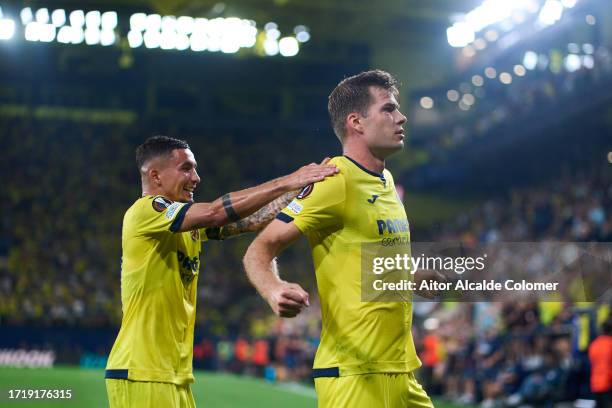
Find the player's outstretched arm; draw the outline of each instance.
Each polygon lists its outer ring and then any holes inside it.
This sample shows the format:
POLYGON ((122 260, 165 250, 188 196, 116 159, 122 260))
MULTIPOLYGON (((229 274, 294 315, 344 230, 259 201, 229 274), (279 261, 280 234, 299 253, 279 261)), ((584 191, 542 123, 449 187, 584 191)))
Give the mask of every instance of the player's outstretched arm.
POLYGON ((187 210, 179 231, 185 231, 207 227, 219 227, 239 220, 250 215, 282 195, 299 189, 307 185, 321 180, 338 172, 335 166, 326 164, 329 159, 325 159, 323 163, 304 166, 293 173, 262 184, 258 186, 226 194, 211 203, 195 203, 187 210))
POLYGON ((260 231, 271 222, 282 209, 286 207, 298 195, 300 190, 295 190, 284 194, 270 203, 261 208, 251 215, 233 223, 230 223, 222 227, 207 230, 208 239, 216 239, 223 240, 243 233, 260 231))
POLYGON ((297 284, 287 282, 282 280, 279 276, 275 260, 282 250, 298 239, 301 235, 299 229, 292 223, 287 223, 277 220, 273 220, 250 245, 243 260, 244 265, 248 278, 260 294, 268 303, 276 315, 282 317, 294 317, 301 312, 303 308, 309 306, 309 297, 307 292, 297 284))

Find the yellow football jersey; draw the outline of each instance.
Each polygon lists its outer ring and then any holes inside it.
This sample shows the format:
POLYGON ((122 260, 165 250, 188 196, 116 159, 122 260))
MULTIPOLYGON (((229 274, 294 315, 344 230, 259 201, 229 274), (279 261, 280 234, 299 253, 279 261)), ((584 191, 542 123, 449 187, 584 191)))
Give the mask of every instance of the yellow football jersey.
POLYGON ((276 217, 280 220, 293 223, 307 238, 311 248, 322 312, 322 328, 321 339, 314 363, 313 377, 329 377, 371 373, 390 373, 411 372, 421 365, 416 353, 411 332, 412 316, 412 303, 408 301, 400 302, 361 302, 361 244, 384 246, 384 240, 397 238, 409 243, 410 235, 405 210, 397 195, 392 177, 388 169, 380 174, 369 171, 350 158, 342 156, 330 160, 340 169, 340 173, 306 188, 276 217))
POLYGON ((204 229, 177 233, 187 210, 191 204, 171 201, 161 196, 144 196, 136 201, 127 211, 123 219, 122 242, 121 294, 123 316, 120 330, 109 357, 107 365, 106 378, 175 383, 179 385, 193 382, 192 363, 197 281, 200 264, 201 239, 206 238, 204 229))

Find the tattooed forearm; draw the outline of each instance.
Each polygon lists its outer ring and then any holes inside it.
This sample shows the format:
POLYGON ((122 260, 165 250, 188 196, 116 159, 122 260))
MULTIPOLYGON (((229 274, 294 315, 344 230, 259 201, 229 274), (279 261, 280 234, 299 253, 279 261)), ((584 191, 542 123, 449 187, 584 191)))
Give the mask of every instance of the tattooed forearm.
POLYGON ((219 234, 219 239, 223 239, 243 233, 248 232, 254 232, 262 229, 275 218, 278 213, 284 208, 296 197, 300 190, 290 192, 286 193, 249 216, 234 223, 228 224, 222 227, 219 234))

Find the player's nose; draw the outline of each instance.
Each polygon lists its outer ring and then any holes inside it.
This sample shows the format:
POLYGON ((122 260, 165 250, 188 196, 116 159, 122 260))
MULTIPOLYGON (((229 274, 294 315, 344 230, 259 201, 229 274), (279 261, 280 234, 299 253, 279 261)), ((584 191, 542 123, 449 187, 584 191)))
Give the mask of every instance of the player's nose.
POLYGON ((397 124, 403 125, 407 120, 407 117, 404 115, 398 110, 397 112, 398 112, 397 124))
POLYGON ((201 180, 197 172, 197 171, 194 170, 192 176, 191 181, 196 184, 199 184, 201 180))

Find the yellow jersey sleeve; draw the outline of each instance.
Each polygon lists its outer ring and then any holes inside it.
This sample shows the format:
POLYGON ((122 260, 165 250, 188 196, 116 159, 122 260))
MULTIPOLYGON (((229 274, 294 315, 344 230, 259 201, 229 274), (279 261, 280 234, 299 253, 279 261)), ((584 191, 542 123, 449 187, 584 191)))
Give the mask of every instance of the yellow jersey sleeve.
POLYGON ((313 184, 306 186, 290 204, 277 215, 277 219, 286 222, 294 222, 294 225, 305 235, 318 230, 333 227, 342 227, 346 192, 344 175, 340 173, 313 184))
POLYGON ((141 202, 141 204, 136 208, 132 218, 140 234, 145 235, 154 235, 158 233, 167 231, 178 232, 180 228, 187 211, 191 205, 191 203, 174 202, 162 196, 151 196, 141 202))

